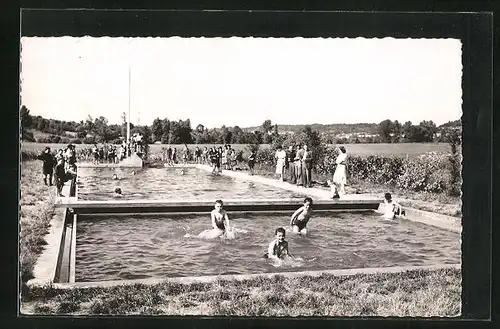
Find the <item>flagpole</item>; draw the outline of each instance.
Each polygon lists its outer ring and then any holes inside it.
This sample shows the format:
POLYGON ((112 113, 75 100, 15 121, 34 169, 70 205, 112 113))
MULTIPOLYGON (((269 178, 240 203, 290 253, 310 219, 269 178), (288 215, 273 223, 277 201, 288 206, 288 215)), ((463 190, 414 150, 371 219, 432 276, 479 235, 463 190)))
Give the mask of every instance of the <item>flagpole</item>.
POLYGON ((128 88, 128 109, 127 128, 127 145, 129 145, 130 141, 130 128, 131 110, 130 98, 131 88, 131 70, 129 65, 128 88))

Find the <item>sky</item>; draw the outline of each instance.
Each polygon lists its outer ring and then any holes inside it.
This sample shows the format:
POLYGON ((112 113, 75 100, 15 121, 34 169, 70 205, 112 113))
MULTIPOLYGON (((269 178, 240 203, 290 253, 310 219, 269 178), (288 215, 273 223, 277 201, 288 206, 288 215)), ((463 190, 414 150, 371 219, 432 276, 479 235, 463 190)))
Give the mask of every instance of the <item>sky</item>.
POLYGON ((190 119, 192 128, 201 123, 208 128, 237 125, 241 127, 259 126, 267 119, 279 124, 378 123, 386 119, 417 124, 423 120, 432 120, 438 125, 462 117, 462 83, 461 42, 456 39, 428 39, 300 38, 162 38, 22 37, 21 42, 21 104, 26 106, 32 115, 40 115, 47 118, 78 122, 89 117, 105 116, 109 123, 121 123, 122 112, 128 113, 130 100, 131 123, 150 125, 155 118, 174 120, 190 119))

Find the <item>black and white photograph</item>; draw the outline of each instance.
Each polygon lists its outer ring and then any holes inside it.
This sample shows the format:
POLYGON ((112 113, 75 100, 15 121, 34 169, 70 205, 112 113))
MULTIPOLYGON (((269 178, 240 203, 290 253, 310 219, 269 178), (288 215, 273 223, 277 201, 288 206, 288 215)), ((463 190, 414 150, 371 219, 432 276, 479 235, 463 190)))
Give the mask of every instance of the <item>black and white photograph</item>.
POLYGON ((163 316, 352 317, 431 317, 456 318, 462 316, 462 190, 463 42, 456 38, 293 37, 227 36, 166 37, 22 36, 20 42, 20 226, 19 236, 20 314, 67 316, 131 315, 163 316))

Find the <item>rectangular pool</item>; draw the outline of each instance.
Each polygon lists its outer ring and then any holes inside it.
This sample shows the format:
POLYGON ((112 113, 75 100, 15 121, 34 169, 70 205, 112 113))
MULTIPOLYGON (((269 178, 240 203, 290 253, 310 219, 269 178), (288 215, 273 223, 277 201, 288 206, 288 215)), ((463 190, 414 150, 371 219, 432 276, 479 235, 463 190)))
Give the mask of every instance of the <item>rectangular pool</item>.
POLYGON ((241 199, 277 199, 304 198, 306 194, 300 194, 259 183, 234 178, 221 175, 213 175, 209 172, 201 169, 190 167, 185 168, 177 167, 170 167, 166 168, 147 168, 138 170, 133 174, 134 169, 128 168, 79 168, 77 181, 78 199, 83 200, 109 200, 114 199, 114 191, 118 186, 123 192, 121 199, 130 200, 164 200, 173 199, 177 200, 188 199, 192 200, 241 199), (112 176, 116 173, 120 180, 113 180, 112 176))
POLYGON ((290 219, 288 214, 275 214, 239 213, 229 214, 233 226, 242 231, 232 240, 219 239, 205 240, 195 237, 202 231, 211 227, 209 214, 205 215, 78 215, 76 242, 76 282, 81 282, 232 274, 241 274, 378 267, 448 264, 461 263, 460 234, 402 219, 394 221, 383 220, 371 211, 357 212, 324 212, 315 212, 308 225, 309 236, 296 236, 290 232, 288 225, 290 219), (302 260, 286 264, 278 264, 262 257, 274 235, 274 230, 280 226, 286 228, 291 253, 302 260))

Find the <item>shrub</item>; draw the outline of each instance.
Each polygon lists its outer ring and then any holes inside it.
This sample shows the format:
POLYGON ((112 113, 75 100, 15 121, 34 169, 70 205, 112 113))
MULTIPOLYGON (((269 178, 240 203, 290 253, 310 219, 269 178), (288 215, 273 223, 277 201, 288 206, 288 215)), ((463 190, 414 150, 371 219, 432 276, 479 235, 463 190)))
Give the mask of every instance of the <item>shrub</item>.
POLYGON ((409 188, 416 191, 437 192, 442 192, 446 186, 446 182, 441 178, 437 177, 434 173, 446 168, 445 156, 432 152, 430 152, 413 159, 405 159, 403 165, 404 173, 397 178, 397 186, 404 188, 409 188))

